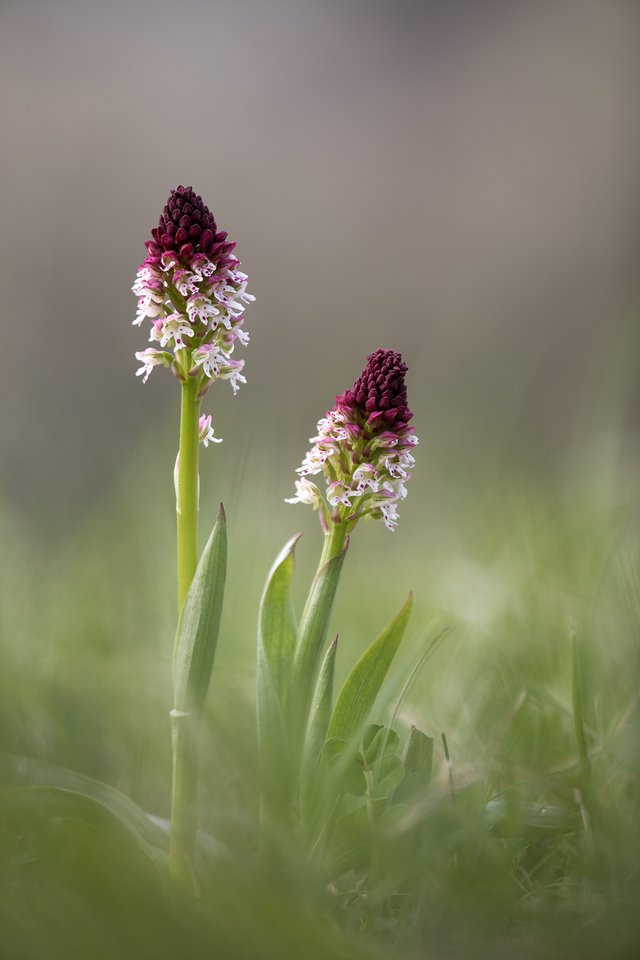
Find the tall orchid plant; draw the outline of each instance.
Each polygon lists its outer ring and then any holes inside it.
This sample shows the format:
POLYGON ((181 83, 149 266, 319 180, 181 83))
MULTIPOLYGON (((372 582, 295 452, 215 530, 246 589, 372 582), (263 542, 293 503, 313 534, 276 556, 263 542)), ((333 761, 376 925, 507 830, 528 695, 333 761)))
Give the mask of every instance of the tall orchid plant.
MULTIPOLYGON (((261 765, 261 809, 264 840, 284 823, 302 837, 316 835, 318 771, 328 772, 323 783, 332 785, 331 808, 335 812, 355 790, 355 813, 362 807, 374 819, 382 782, 390 798, 418 756, 420 770, 430 764, 430 740, 413 730, 404 760, 398 756, 399 742, 396 732, 367 721, 407 624, 412 597, 354 667, 334 703, 333 682, 337 638, 327 645, 328 626, 350 537, 361 519, 381 519, 391 531, 397 526, 399 502, 406 497, 416 441, 405 383, 406 366, 397 352, 381 348, 369 355, 364 371, 321 420, 300 468, 292 503, 307 503, 318 511, 324 539, 320 560, 298 625, 290 598, 296 536, 282 549, 267 579, 259 614, 257 714, 261 765)), ((194 865, 197 833, 198 736, 217 643, 226 575, 226 526, 223 508, 202 556, 198 557, 198 445, 221 442, 214 434, 211 415, 201 414, 201 403, 215 379, 229 380, 235 394, 242 382, 244 361, 234 358, 236 344, 247 345, 249 338, 244 328, 244 306, 254 300, 226 233, 219 231, 212 213, 191 187, 180 186, 171 193, 147 246, 133 289, 139 300, 135 324, 150 320, 150 347, 136 354, 144 383, 157 365, 171 369, 181 385, 180 443, 176 466, 178 625, 174 655, 174 701, 172 717, 173 769, 170 863, 175 881, 197 891, 194 865)))
POLYGON ((145 383, 156 365, 170 368, 181 385, 180 441, 175 470, 177 530, 177 566, 179 623, 174 654, 174 706, 171 712, 173 735, 173 775, 171 833, 171 865, 173 874, 193 884, 192 867, 197 821, 197 734, 210 677, 219 628, 226 573, 226 534, 223 508, 198 568, 197 534, 199 501, 198 443, 221 442, 214 435, 211 415, 201 415, 201 402, 215 380, 229 380, 235 394, 245 379, 242 373, 244 360, 234 359, 235 344, 246 345, 250 339, 243 326, 245 305, 256 299, 247 292, 247 275, 240 271, 240 263, 233 253, 235 246, 217 226, 213 214, 191 187, 180 186, 172 191, 150 239, 146 241, 147 257, 139 268, 133 290, 139 299, 135 325, 150 320, 149 342, 158 344, 135 354, 142 365, 137 372, 145 383))

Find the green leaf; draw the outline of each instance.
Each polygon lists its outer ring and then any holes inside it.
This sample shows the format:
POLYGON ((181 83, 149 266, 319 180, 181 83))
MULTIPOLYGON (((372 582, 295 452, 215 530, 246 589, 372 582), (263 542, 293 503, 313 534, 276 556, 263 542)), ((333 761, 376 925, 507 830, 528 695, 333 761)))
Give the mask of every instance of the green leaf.
POLYGON ((311 701, 333 606, 343 564, 349 544, 348 537, 337 554, 331 557, 318 568, 309 592, 302 615, 298 635, 294 663, 295 689, 295 703, 293 713, 296 723, 303 732, 306 728, 311 701))
POLYGON ((396 731, 379 724, 371 724, 366 729, 362 738, 362 752, 366 762, 369 767, 373 767, 383 756, 389 753, 398 753, 400 748, 400 738, 396 731))
POLYGON ((217 521, 199 562, 182 610, 178 626, 174 656, 174 710, 198 715, 202 710, 210 680, 218 638, 225 587, 227 554, 226 517, 221 504, 217 521))
POLYGON ((412 598, 411 593, 405 604, 376 641, 368 648, 352 670, 343 686, 334 709, 328 731, 328 737, 349 740, 358 730, 365 720, 374 703, 403 636, 411 610, 412 598))
POLYGON ((24 757, 5 756, 0 758, 0 776, 4 790, 0 798, 4 802, 9 799, 8 789, 18 798, 27 796, 26 790, 34 799, 40 794, 44 803, 51 796, 59 796, 61 801, 65 798, 76 806, 76 810, 84 809, 83 816, 86 822, 95 823, 97 811, 102 810, 123 828, 144 854, 156 863, 166 864, 169 844, 167 833, 130 799, 111 786, 46 762, 24 757))
POLYGON ((407 802, 422 799, 426 794, 429 788, 432 773, 433 751, 433 739, 424 734, 416 727, 412 725, 404 760, 405 778, 396 791, 393 802, 407 802))
MULTIPOLYGON (((364 865, 370 862, 374 835, 369 812, 363 803, 339 818, 333 831, 331 839, 329 868, 332 876, 337 878, 348 871, 364 865)), ((384 801, 373 800, 371 809, 376 820, 384 811, 384 801)))
POLYGON ((301 535, 298 534, 289 540, 277 557, 268 576, 260 606, 257 653, 257 714, 262 786, 264 797, 268 799, 272 811, 286 809, 291 783, 289 740, 285 717, 296 639, 296 627, 291 597, 291 588, 294 570, 295 548, 301 535))
POLYGON ((405 768, 408 773, 420 773, 425 776, 427 784, 431 776, 433 753, 433 739, 429 737, 417 728, 412 726, 405 756, 405 768))
POLYGON ((326 770, 330 772, 334 790, 340 793, 346 793, 356 796, 364 796, 367 788, 364 759, 360 751, 354 751, 353 744, 349 744, 345 741, 337 738, 331 738, 325 742, 322 756, 322 760, 326 770))
POLYGON ((404 776, 404 766, 401 759, 398 755, 391 753, 385 753, 381 758, 374 771, 373 794, 376 798, 387 798, 392 794, 403 780, 404 776))
POLYGON ((553 833, 569 833, 579 830, 582 825, 581 817, 573 811, 561 806, 542 802, 531 802, 517 803, 508 798, 489 801, 485 808, 489 823, 497 832, 508 827, 510 820, 519 823, 519 829, 527 828, 529 832, 546 831, 553 833))
MULTIPOLYGON (((288 541, 276 559, 268 576, 260 606, 258 643, 259 651, 259 671, 268 669, 270 676, 270 684, 282 708, 286 701, 296 643, 296 627, 291 597, 291 588, 294 569, 295 549, 301 534, 297 534, 288 541)), ((258 675, 258 695, 265 684, 258 675)))
POLYGON ((328 648, 323 661, 314 693, 302 756, 301 775, 301 807, 306 811, 309 807, 314 786, 318 774, 319 764, 331 716, 336 653, 338 638, 337 635, 328 648))
POLYGON ((323 661, 312 701, 305 743, 305 758, 314 764, 317 764, 326 736, 331 716, 336 653, 338 640, 337 635, 328 648, 323 661))

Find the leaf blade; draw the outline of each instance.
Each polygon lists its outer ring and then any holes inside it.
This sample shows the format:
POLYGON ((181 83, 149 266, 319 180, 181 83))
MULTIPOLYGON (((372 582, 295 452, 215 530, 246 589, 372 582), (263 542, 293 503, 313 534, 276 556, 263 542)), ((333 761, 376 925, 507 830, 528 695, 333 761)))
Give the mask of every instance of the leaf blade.
POLYGON ((379 692, 406 628, 412 605, 412 594, 382 633, 365 652, 352 669, 340 692, 330 721, 327 738, 336 738, 347 740, 358 730, 365 720, 379 692))
POLYGON ((331 717, 336 655, 338 639, 337 634, 327 650, 321 667, 312 701, 303 750, 301 770, 301 808, 306 811, 310 805, 311 797, 316 779, 322 751, 331 717))
POLYGON ((302 534, 296 534, 285 545, 277 557, 268 575, 260 605, 258 645, 270 670, 274 688, 280 702, 284 705, 296 644, 296 626, 291 597, 291 589, 295 560, 295 548, 302 534))
POLYGON ((199 714, 203 708, 210 681, 218 640, 226 580, 227 546, 226 517, 221 503, 217 521, 202 554, 180 615, 174 652, 174 712, 199 714))
POLYGON ((272 813, 286 809, 291 783, 289 740, 286 721, 286 712, 297 633, 291 595, 291 590, 295 560, 295 549, 301 534, 297 534, 287 542, 276 558, 268 575, 260 605, 258 632, 256 674, 257 693, 257 720, 263 802, 267 804, 272 813))

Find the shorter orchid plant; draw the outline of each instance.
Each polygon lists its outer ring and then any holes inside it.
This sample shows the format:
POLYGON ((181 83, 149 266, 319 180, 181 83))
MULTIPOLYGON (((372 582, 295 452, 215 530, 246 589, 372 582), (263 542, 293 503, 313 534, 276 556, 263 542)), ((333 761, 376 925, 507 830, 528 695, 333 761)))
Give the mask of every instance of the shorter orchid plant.
POLYGON ((374 351, 351 389, 336 397, 335 406, 322 418, 298 473, 295 495, 288 503, 306 503, 318 510, 325 546, 298 625, 290 602, 296 536, 286 545, 272 568, 262 600, 258 649, 258 720, 262 770, 262 809, 264 829, 271 830, 275 843, 291 830, 315 852, 344 861, 336 851, 345 818, 365 816, 368 830, 373 830, 381 801, 391 803, 401 783, 417 771, 421 786, 430 773, 432 740, 414 728, 403 760, 400 755, 400 739, 394 729, 370 723, 371 713, 406 627, 411 608, 411 595, 378 639, 361 655, 334 701, 333 690, 337 637, 327 644, 328 627, 350 537, 360 519, 380 519, 392 532, 398 523, 398 503, 405 498, 418 439, 412 426, 405 381, 407 368, 399 354, 386 348, 374 351))
MULTIPOLYGON (((403 762, 399 755, 399 737, 393 729, 369 724, 371 711, 403 634, 411 609, 411 597, 355 666, 333 704, 333 683, 337 638, 327 645, 328 626, 350 537, 361 519, 381 520, 392 531, 398 523, 398 505, 406 496, 417 442, 405 384, 406 367, 399 353, 381 348, 370 354, 363 372, 318 424, 317 434, 297 473, 295 494, 288 503, 308 503, 318 511, 325 545, 298 625, 292 612, 291 591, 296 536, 285 546, 269 574, 260 609, 257 674, 257 712, 261 767, 261 814, 263 849, 283 826, 318 849, 323 819, 318 798, 326 794, 332 817, 365 809, 372 827, 383 791, 390 797, 411 767, 430 765, 430 740, 414 730, 403 762), (360 796, 347 810, 345 797, 360 796)), ((170 368, 181 385, 180 441, 175 473, 177 509, 178 626, 174 656, 173 773, 170 862, 172 875, 182 888, 197 892, 196 870, 198 736, 218 638, 226 574, 226 526, 223 508, 201 557, 197 548, 198 494, 198 445, 221 442, 212 429, 212 416, 201 414, 201 402, 215 380, 229 380, 234 393, 244 381, 244 360, 234 359, 235 346, 249 343, 244 326, 244 306, 253 301, 226 233, 218 231, 214 216, 189 186, 173 190, 150 240, 133 289, 138 298, 137 325, 148 319, 151 346, 135 355, 141 364, 137 372, 145 383, 156 365, 170 368)))

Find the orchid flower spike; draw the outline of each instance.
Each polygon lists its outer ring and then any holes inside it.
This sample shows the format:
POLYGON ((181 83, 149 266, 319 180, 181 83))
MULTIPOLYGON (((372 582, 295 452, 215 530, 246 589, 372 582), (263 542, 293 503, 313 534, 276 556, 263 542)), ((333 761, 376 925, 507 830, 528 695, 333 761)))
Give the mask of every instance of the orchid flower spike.
POLYGON ((183 382, 188 377, 197 377, 203 395, 215 379, 229 380, 234 394, 246 380, 242 373, 244 361, 231 358, 236 342, 246 346, 250 338, 243 328, 245 305, 256 299, 247 292, 247 275, 240 271, 240 261, 232 254, 236 244, 228 241, 226 232, 218 230, 213 214, 191 187, 178 186, 171 194, 150 239, 146 241, 147 257, 141 265, 132 289, 139 299, 135 325, 150 321, 149 342, 158 344, 135 354, 142 365, 136 373, 146 382, 155 365, 169 367, 183 382))
POLYGON ((321 523, 326 530, 330 524, 346 523, 349 532, 361 517, 382 518, 388 529, 393 530, 398 523, 397 503, 408 495, 406 485, 415 461, 411 451, 419 441, 409 423, 413 416, 407 405, 407 395, 404 377, 407 369, 399 353, 386 349, 379 349, 368 356, 366 367, 351 389, 336 397, 335 405, 318 424, 318 435, 309 439, 312 445, 297 473, 301 476, 296 482, 296 495, 285 502, 292 503, 309 503, 320 512, 321 523), (326 486, 324 492, 308 477, 324 473, 326 486))

